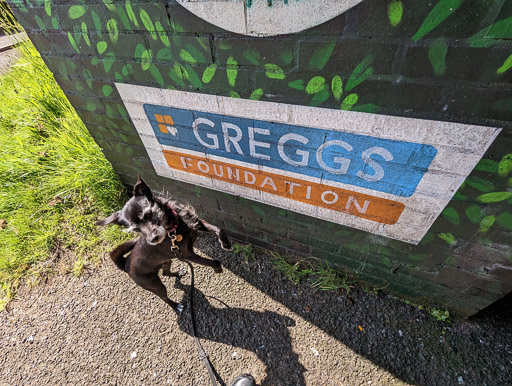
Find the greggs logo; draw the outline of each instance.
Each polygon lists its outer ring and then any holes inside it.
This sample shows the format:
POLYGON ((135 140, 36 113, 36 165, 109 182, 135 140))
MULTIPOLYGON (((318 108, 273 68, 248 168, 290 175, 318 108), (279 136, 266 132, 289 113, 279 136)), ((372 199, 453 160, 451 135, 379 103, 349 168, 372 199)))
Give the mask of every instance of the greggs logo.
POLYGON ((145 104, 144 109, 159 142, 162 146, 166 161, 172 169, 223 181, 235 185, 257 190, 296 201, 349 214, 385 224, 395 224, 404 208, 402 203, 337 187, 332 182, 355 186, 405 197, 411 196, 436 154, 436 149, 430 145, 399 141, 315 128, 291 125, 175 108, 145 104))

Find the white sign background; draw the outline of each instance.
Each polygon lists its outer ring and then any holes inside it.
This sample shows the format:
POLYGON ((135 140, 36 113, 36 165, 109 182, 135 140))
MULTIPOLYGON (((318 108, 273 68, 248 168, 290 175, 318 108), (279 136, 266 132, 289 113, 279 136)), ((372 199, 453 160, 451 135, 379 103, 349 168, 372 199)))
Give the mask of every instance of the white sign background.
POLYGON ((251 6, 247 7, 248 0, 177 0, 181 5, 194 14, 210 23, 229 31, 245 35, 258 36, 268 36, 293 33, 307 29, 327 21, 341 14, 361 2, 363 0, 287 0, 273 0, 270 7, 267 0, 252 0, 251 6))

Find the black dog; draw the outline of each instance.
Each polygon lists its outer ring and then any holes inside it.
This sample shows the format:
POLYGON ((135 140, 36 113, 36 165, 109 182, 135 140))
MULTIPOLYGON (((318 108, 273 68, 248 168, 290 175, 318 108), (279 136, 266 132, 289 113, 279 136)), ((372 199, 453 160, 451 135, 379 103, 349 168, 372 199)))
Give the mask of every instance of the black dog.
POLYGON ((134 187, 133 197, 124 205, 123 209, 96 223, 97 225, 118 224, 141 235, 138 239, 131 240, 120 245, 110 253, 110 257, 118 268, 126 272, 141 287, 154 293, 168 304, 176 313, 181 314, 183 306, 169 299, 166 288, 157 274, 161 268, 163 276, 179 276, 179 273, 170 272, 171 260, 177 258, 194 263, 212 267, 216 273, 222 273, 222 268, 219 261, 206 259, 199 256, 193 251, 193 245, 196 240, 198 231, 210 231, 216 234, 223 249, 230 250, 232 245, 223 230, 199 218, 192 206, 181 204, 171 200, 153 196, 150 189, 140 177, 134 187))

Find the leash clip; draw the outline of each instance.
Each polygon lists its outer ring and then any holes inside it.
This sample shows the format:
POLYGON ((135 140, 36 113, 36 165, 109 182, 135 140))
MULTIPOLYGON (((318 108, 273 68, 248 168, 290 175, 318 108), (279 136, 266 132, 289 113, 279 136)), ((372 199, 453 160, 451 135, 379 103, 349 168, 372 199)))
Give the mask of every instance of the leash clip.
POLYGON ((168 235, 171 240, 171 249, 174 250, 179 249, 179 246, 176 245, 176 242, 178 242, 182 241, 183 237, 182 235, 176 234, 176 230, 174 230, 173 233, 169 233, 168 235))

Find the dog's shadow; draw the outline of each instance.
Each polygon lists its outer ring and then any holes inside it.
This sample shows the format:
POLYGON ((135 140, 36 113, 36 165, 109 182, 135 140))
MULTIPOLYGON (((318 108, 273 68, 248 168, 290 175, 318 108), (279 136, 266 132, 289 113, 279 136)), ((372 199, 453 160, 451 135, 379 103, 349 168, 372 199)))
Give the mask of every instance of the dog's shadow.
MULTIPOLYGON (((261 381, 261 385, 305 385, 303 374, 306 370, 298 360, 298 355, 292 351, 291 337, 288 328, 295 326, 295 321, 289 317, 265 310, 261 312, 242 308, 232 308, 216 298, 211 298, 212 302, 199 290, 195 287, 193 296, 197 333, 198 338, 217 342, 254 352, 266 367, 266 378, 261 381), (212 303, 217 303, 219 307, 212 305, 212 303), (294 374, 292 380, 289 374, 294 374), (284 380, 284 374, 288 375, 284 380)), ((177 279, 173 287, 184 291, 185 296, 182 302, 185 306, 183 313, 178 319, 179 329, 192 336, 192 329, 189 305, 190 285, 186 285, 177 279)), ((233 374, 231 378, 223 380, 228 383, 239 374, 233 374)), ((211 362, 215 366, 216 358, 212 357, 211 362)))

